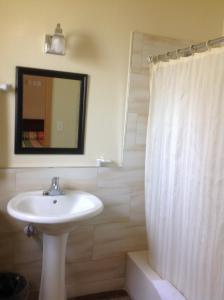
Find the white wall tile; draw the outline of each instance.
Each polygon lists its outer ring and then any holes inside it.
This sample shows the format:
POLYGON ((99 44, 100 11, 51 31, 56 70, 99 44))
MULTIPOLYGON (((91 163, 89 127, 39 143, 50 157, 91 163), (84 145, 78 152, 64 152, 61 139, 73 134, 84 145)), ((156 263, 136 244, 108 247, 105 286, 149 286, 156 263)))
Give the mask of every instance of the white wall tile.
POLYGON ((144 184, 141 185, 141 186, 134 188, 131 190, 130 201, 130 221, 132 224, 139 225, 144 225, 144 227, 146 222, 145 213, 145 201, 144 184))
POLYGON ((36 261, 41 261, 42 257, 42 242, 41 238, 37 237, 34 237, 28 238, 22 231, 18 233, 14 233, 12 236, 13 246, 13 260, 15 264, 25 264, 30 263, 36 261))
POLYGON ((137 186, 143 182, 144 180, 144 169, 142 168, 100 168, 98 172, 98 187, 111 187, 115 188, 122 187, 130 187, 137 186))
POLYGON ((70 298, 70 297, 87 295, 102 292, 117 290, 124 288, 124 277, 120 278, 118 278, 106 280, 102 280, 91 282, 90 282, 83 284, 78 283, 74 282, 68 285, 67 286, 67 297, 70 298))
POLYGON ((67 283, 68 285, 72 284, 76 284, 92 282, 107 280, 124 277, 125 269, 125 263, 123 259, 119 257, 105 259, 99 260, 82 262, 70 264, 67 264, 66 268, 67 268, 66 272, 67 276, 67 283))
POLYGON ((134 226, 130 224, 126 223, 127 224, 107 224, 103 226, 100 225, 96 226, 94 238, 94 242, 93 259, 97 259, 106 257, 121 256, 125 257, 125 253, 130 251, 141 250, 146 249, 146 231, 145 226, 134 226))
POLYGON ((125 151, 125 154, 123 164, 125 168, 133 168, 131 169, 137 168, 135 169, 139 168, 144 169, 145 161, 145 151, 143 150, 137 150, 133 151, 129 150, 131 151, 125 151))
POLYGON ((11 264, 13 261, 13 242, 12 238, 9 234, 5 233, 6 234, 2 233, 0 235, 0 266, 2 262, 3 263, 5 264, 7 263, 11 264))
MULTIPOLYGON (((129 84, 130 85, 129 92, 129 97, 128 102, 131 102, 135 100, 133 99, 143 99, 147 102, 149 103, 149 75, 136 73, 132 72, 134 73, 130 73, 129 84)), ((145 114, 148 114, 148 111, 145 111, 145 114)))
POLYGON ((56 176, 59 176, 60 180, 61 187, 66 189, 83 189, 87 191, 96 186, 97 174, 97 168, 40 168, 40 169, 37 168, 33 169, 18 169, 16 172, 16 190, 19 192, 30 190, 41 190, 48 189, 51 183, 51 179, 56 176))
POLYGON ((11 217, 5 212, 0 211, 0 234, 3 233, 7 233, 9 234, 14 232, 18 232, 22 231, 24 227, 24 223, 16 220, 11 217))
POLYGON ((66 263, 70 263, 78 261, 86 261, 91 260, 92 255, 92 251, 94 240, 94 230, 92 225, 81 226, 79 225, 74 228, 74 229, 69 235, 67 248, 66 259, 66 263))
POLYGON ((129 221, 130 209, 130 205, 129 203, 127 204, 121 204, 115 205, 105 206, 103 212, 99 215, 88 220, 79 223, 84 224, 103 224, 110 223, 127 222, 129 221))
POLYGON ((136 138, 136 144, 139 145, 146 145, 146 141, 147 127, 147 116, 141 115, 140 114, 137 121, 136 138))
POLYGON ((12 197, 16 195, 16 193, 14 192, 4 192, 4 187, 0 195, 0 213, 5 214, 7 214, 7 206, 8 202, 12 197))
POLYGON ((0 195, 3 194, 7 194, 7 193, 11 194, 11 193, 15 192, 15 170, 13 169, 0 169, 0 195))
POLYGON ((132 34, 132 54, 142 50, 144 43, 144 33, 138 32, 136 32, 132 34))
POLYGON ((117 187, 116 189, 111 187, 100 187, 93 191, 95 195, 101 199, 104 205, 104 206, 119 205, 125 204, 129 204, 130 196, 130 188, 128 187, 117 187))

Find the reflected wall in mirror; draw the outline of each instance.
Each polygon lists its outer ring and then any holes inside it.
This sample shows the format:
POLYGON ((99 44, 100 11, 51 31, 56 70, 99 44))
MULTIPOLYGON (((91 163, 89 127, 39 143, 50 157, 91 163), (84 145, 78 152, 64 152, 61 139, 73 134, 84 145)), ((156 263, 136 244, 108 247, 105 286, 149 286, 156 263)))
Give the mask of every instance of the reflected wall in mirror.
POLYGON ((87 76, 86 74, 73 73, 22 67, 16 67, 16 116, 15 139, 15 153, 20 154, 84 154, 84 149, 85 114, 86 106, 87 76))

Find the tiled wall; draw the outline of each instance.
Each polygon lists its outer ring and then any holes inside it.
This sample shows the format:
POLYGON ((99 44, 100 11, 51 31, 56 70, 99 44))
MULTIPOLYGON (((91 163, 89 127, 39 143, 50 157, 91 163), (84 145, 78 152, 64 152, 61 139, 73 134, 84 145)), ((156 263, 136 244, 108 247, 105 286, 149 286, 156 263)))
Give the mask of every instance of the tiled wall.
MULTIPOLYGON (((66 260, 68 297, 72 296, 122 288, 124 284, 125 268, 125 253, 129 251, 146 249, 146 240, 144 206, 144 158, 146 125, 148 108, 148 72, 139 65, 143 62, 138 62, 138 56, 142 56, 142 52, 132 56, 132 64, 130 71, 130 85, 128 99, 127 126, 124 154, 124 166, 120 168, 67 168, 1 169, 0 174, 0 270, 9 270, 21 272, 29 279, 33 290, 38 290, 40 281, 42 252, 42 244, 41 235, 34 238, 27 238, 23 233, 23 224, 15 221, 6 215, 6 206, 8 199, 17 193, 32 190, 38 190, 48 188, 53 176, 59 176, 63 188, 81 189, 93 193, 101 198, 105 206, 104 213, 88 221, 78 223, 69 237, 66 260), (133 70, 133 65, 138 66, 138 71, 133 70)), ((133 42, 142 46, 142 41, 138 41, 138 34, 134 34, 133 42)))
POLYGON ((125 253, 130 250, 142 249, 146 248, 144 213, 138 206, 143 206, 143 171, 135 167, 127 167, 123 170, 119 169, 76 168, 66 169, 51 168, 47 169, 9 169, 0 171, 0 196, 1 202, 0 225, 0 270, 11 270, 20 272, 26 275, 31 282, 33 289, 38 289, 40 280, 42 248, 41 236, 36 238, 27 238, 23 233, 23 224, 17 222, 5 215, 6 205, 9 198, 18 192, 32 190, 44 189, 48 186, 52 177, 56 175, 60 177, 63 188, 72 188, 85 190, 99 196, 104 201, 105 209, 101 215, 88 221, 79 222, 69 237, 67 253, 67 283, 69 296, 110 289, 115 289, 123 286, 125 263, 125 253))

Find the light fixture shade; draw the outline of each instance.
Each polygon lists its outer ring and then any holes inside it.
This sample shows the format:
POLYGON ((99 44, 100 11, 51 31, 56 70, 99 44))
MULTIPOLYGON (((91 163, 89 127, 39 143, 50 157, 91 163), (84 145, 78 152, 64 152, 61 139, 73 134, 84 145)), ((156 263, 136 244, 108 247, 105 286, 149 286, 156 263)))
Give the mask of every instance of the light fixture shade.
POLYGON ((60 54, 64 55, 65 53, 65 40, 63 36, 57 35, 56 34, 52 36, 51 45, 51 52, 53 53, 60 54))
POLYGON ((46 34, 45 43, 45 53, 61 55, 65 55, 65 39, 63 35, 62 30, 59 23, 58 23, 53 36, 47 35, 46 34))

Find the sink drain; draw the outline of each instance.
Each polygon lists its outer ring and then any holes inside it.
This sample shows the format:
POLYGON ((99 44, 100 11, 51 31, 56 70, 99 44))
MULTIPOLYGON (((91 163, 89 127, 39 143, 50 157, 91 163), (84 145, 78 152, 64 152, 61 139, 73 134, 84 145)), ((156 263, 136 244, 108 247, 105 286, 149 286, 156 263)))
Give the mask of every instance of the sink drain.
POLYGON ((53 204, 56 204, 57 202, 57 200, 53 200, 53 204))

